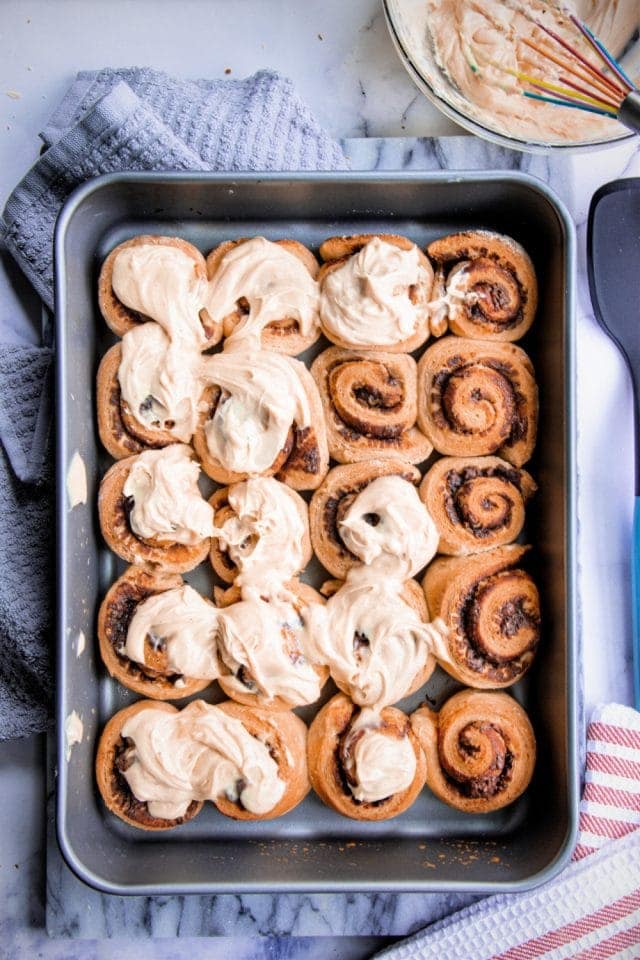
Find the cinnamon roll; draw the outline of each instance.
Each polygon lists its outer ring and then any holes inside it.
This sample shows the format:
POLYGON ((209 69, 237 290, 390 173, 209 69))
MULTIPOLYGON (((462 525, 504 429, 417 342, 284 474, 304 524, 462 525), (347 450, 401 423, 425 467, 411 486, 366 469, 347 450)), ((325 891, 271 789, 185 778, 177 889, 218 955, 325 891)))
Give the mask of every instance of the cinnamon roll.
POLYGON ((356 349, 371 349, 382 348, 390 352, 410 353, 424 343, 429 337, 429 304, 433 282, 433 270, 427 258, 417 246, 406 238, 394 235, 358 235, 329 238, 320 245, 320 254, 324 261, 319 276, 321 289, 320 312, 322 331, 337 346, 356 349))
POLYGON ((437 264, 432 309, 440 310, 447 319, 449 328, 453 333, 466 337, 502 341, 516 341, 524 335, 532 324, 536 312, 538 296, 536 275, 531 259, 521 245, 510 237, 484 230, 475 230, 446 236, 430 244, 427 249, 428 256, 437 264))
POLYGON ((183 582, 179 575, 147 570, 135 565, 129 567, 110 588, 100 606, 97 628, 101 657, 110 675, 130 689, 151 699, 168 700, 190 696, 206 688, 217 675, 217 660, 215 648, 207 652, 193 642, 210 632, 208 609, 215 610, 212 604, 183 582))
POLYGON ((115 463, 106 473, 100 485, 98 504, 101 531, 108 546, 120 557, 130 563, 150 563, 160 565, 165 572, 181 573, 193 569, 208 556, 213 528, 213 509, 200 493, 198 486, 199 465, 193 458, 193 451, 185 445, 176 444, 159 450, 151 450, 115 463))
MULTIPOLYGON (((414 465, 398 460, 384 459, 334 467, 329 472, 319 489, 314 494, 309 505, 309 518, 313 550, 324 567, 335 577, 345 579, 348 571, 362 559, 353 552, 344 540, 341 525, 346 513, 360 494, 376 479, 384 477, 399 477, 409 485, 416 485, 420 479, 420 473, 414 465)), ((377 510, 371 516, 365 518, 374 530, 379 524, 380 516, 377 510)), ((391 504, 379 503, 380 508, 391 504)))
POLYGON ((216 318, 221 320, 225 336, 229 337, 240 327, 257 324, 261 348, 293 356, 299 354, 312 345, 320 335, 319 312, 318 263, 312 252, 296 240, 284 239, 273 242, 261 237, 224 242, 207 256, 207 267, 210 278, 216 318))
POLYGON ((518 467, 523 465, 531 457, 536 437, 538 404, 537 391, 532 364, 524 351, 510 343, 490 343, 448 336, 426 349, 418 365, 418 424, 439 453, 460 456, 474 456, 494 453, 518 467))
POLYGON ((536 489, 535 483, 528 473, 497 457, 443 457, 432 466, 421 482, 419 494, 439 532, 438 553, 460 555, 479 552, 512 542, 521 532, 525 518, 525 504, 536 489))
POLYGON ((240 707, 214 706, 196 699, 180 711, 169 704, 143 700, 117 713, 107 724, 99 742, 96 760, 97 784, 107 807, 124 821, 147 830, 169 829, 194 817, 201 809, 205 799, 213 802, 221 812, 234 818, 260 820, 279 816, 300 801, 308 789, 304 746, 306 729, 297 718, 275 724, 259 712, 240 707))
POLYGON ((386 707, 378 715, 372 711, 360 710, 343 694, 337 694, 321 709, 310 726, 308 740, 308 762, 311 785, 323 802, 341 814, 358 820, 377 821, 392 818, 404 812, 415 800, 425 782, 426 766, 424 756, 406 715, 395 707, 386 707))
POLYGON ((213 320, 209 305, 209 288, 205 258, 193 245, 177 237, 141 235, 119 244, 107 257, 100 272, 98 287, 98 297, 100 309, 107 324, 120 337, 141 323, 152 320, 160 324, 172 339, 188 340, 202 350, 215 344, 222 338, 222 324, 213 320))
POLYGON ((205 472, 220 484, 232 484, 252 476, 275 476, 296 490, 316 489, 327 472, 329 459, 322 407, 316 386, 309 372, 299 360, 269 352, 227 348, 223 353, 206 358, 204 376, 209 385, 204 392, 201 403, 202 412, 193 442, 205 472))
POLYGON ((307 505, 298 493, 273 478, 253 478, 238 484, 218 489, 209 501, 214 511, 214 532, 211 543, 210 560, 215 571, 225 583, 233 583, 238 577, 260 583, 289 580, 304 568, 312 556, 307 505))
POLYGON ((535 736, 528 717, 520 705, 507 694, 498 692, 463 690, 451 697, 437 713, 426 707, 420 708, 411 715, 411 725, 426 757, 426 785, 445 803, 466 813, 487 813, 504 807, 516 800, 526 789, 532 777, 536 755, 535 736))
POLYGON ((445 671, 466 685, 477 688, 497 688, 509 686, 521 678, 531 665, 540 638, 540 607, 538 591, 529 574, 517 566, 528 548, 510 544, 469 557, 437 558, 429 567, 422 581, 430 616, 442 618, 448 629, 447 633, 434 637, 431 650, 445 671))
POLYGON ((330 455, 340 463, 349 463, 381 457, 400 458, 412 463, 418 463, 428 458, 433 448, 427 439, 415 425, 417 413, 417 367, 412 357, 402 354, 346 350, 332 346, 318 356, 312 365, 311 372, 318 386, 326 421, 330 455))

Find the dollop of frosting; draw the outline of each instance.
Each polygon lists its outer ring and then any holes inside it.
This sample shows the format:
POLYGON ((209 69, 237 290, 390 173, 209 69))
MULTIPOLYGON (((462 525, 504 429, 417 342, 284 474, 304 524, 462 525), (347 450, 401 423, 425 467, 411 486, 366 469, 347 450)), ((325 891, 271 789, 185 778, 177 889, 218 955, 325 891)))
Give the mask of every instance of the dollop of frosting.
POLYGON ((218 708, 198 699, 177 713, 169 713, 149 707, 128 718, 122 729, 122 737, 133 741, 131 763, 123 774, 134 796, 147 804, 150 816, 166 819, 175 819, 184 815, 192 801, 215 800, 222 796, 241 803, 246 810, 256 814, 264 814, 273 809, 282 797, 286 786, 278 775, 278 767, 265 744, 250 734, 239 720, 229 716, 218 708))
POLYGON ((298 372, 299 361, 267 351, 245 350, 242 338, 236 340, 235 334, 226 341, 224 352, 205 359, 204 366, 206 380, 220 387, 222 392, 213 416, 205 423, 205 437, 210 452, 227 470, 254 475, 261 474, 271 466, 284 446, 293 423, 302 429, 311 425, 311 411, 309 401, 298 372))
POLYGON ((359 493, 338 522, 340 535, 347 548, 366 565, 375 565, 377 571, 406 579, 413 576, 433 558, 438 547, 439 535, 436 527, 412 483, 399 476, 381 476, 373 480, 359 493))
POLYGON ((167 430, 178 440, 188 442, 192 437, 198 419, 198 404, 202 390, 199 351, 186 349, 180 340, 171 340, 159 324, 148 322, 127 332, 122 340, 122 357, 118 372, 121 396, 136 420, 147 428, 167 430))
POLYGON ((346 747, 347 761, 346 765, 347 781, 354 798, 361 802, 371 803, 385 799, 408 788, 414 780, 417 765, 414 749, 408 736, 398 737, 386 732, 374 713, 372 724, 367 711, 362 711, 349 732, 346 747))
POLYGON ((433 270, 420 254, 417 247, 405 250, 375 236, 345 263, 329 272, 322 283, 320 310, 323 327, 327 333, 355 346, 392 346, 412 336, 427 313, 433 282, 433 270))
POLYGON ((191 545, 198 543, 213 533, 213 509, 202 496, 198 487, 199 465, 192 457, 192 450, 185 445, 175 444, 159 450, 145 451, 138 455, 131 467, 123 488, 124 498, 132 498, 133 502, 129 515, 129 523, 134 533, 142 539, 154 541, 167 541, 191 545))
POLYGON ((209 302, 211 315, 219 322, 236 310, 240 300, 244 300, 249 310, 235 330, 233 336, 253 337, 258 347, 260 334, 269 323, 284 319, 296 319, 301 335, 316 335, 319 331, 319 286, 303 263, 285 247, 261 237, 255 237, 233 247, 224 255, 211 282, 209 302))
POLYGON ((145 650, 147 643, 166 652, 167 673, 175 673, 192 678, 216 679, 220 673, 217 652, 217 626, 220 612, 191 587, 186 585, 150 596, 138 604, 129 625, 123 652, 130 660, 141 664, 145 663, 145 650))
POLYGON ((282 483, 272 478, 257 477, 234 485, 229 489, 228 502, 234 513, 221 526, 214 529, 214 535, 240 572, 235 581, 241 586, 246 583, 265 585, 284 583, 304 567, 304 539, 308 531, 304 516, 296 507, 296 495, 282 483))

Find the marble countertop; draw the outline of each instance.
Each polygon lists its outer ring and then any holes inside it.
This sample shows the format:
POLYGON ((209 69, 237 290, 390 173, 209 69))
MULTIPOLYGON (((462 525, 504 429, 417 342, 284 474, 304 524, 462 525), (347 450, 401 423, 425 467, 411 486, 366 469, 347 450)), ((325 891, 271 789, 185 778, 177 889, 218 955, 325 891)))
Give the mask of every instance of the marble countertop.
MULTIPOLYGON (((309 0, 304 5, 288 0, 110 0, 4 1, 0 9, 0 35, 5 53, 0 68, 0 135, 1 139, 0 198, 1 202, 38 153, 37 133, 78 69, 144 63, 184 76, 242 76, 267 65, 288 74, 319 119, 335 135, 344 139, 355 169, 522 169, 546 181, 565 200, 578 226, 579 272, 578 294, 579 552, 585 707, 610 699, 631 704, 631 681, 628 668, 630 623, 628 595, 632 481, 631 391, 624 364, 593 320, 585 277, 584 250, 585 221, 590 197, 599 184, 619 176, 640 175, 640 154, 635 143, 587 155, 552 158, 511 153, 466 136, 436 141, 426 138, 460 133, 416 92, 393 51, 378 0, 309 0)), ((50 843, 48 885, 45 898, 45 747, 43 737, 0 745, 0 774, 4 812, 0 849, 0 956, 55 958, 108 958, 117 950, 122 958, 218 957, 251 958, 365 958, 392 939, 419 928, 460 902, 432 895, 270 896, 199 898, 122 898, 99 895, 73 878, 50 843)), ((19 308, 38 316, 37 301, 5 256, 0 261, 0 317, 19 308)))

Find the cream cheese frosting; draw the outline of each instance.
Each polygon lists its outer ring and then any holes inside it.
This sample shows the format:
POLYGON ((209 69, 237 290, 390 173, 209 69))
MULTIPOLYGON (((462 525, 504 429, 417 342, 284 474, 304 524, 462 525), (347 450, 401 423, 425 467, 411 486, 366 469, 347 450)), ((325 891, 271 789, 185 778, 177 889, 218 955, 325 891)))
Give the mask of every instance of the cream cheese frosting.
POLYGON ((133 743, 130 764, 123 774, 134 796, 147 804, 150 816, 166 819, 175 819, 184 815, 192 801, 214 800, 223 795, 233 801, 239 801, 246 810, 256 814, 266 813, 274 808, 284 793, 285 785, 278 775, 278 768, 265 744, 249 733, 240 721, 227 715, 218 708, 198 699, 179 712, 169 713, 149 707, 128 718, 122 729, 122 737, 131 739, 133 743))
POLYGON ((192 457, 192 450, 185 445, 175 444, 159 450, 144 451, 137 456, 130 469, 123 488, 124 498, 133 497, 133 504, 129 514, 129 523, 134 533, 142 539, 153 541, 168 541, 190 545, 198 543, 213 533, 213 509, 202 496, 198 487, 199 465, 192 457))
POLYGON ((436 527, 413 485, 400 476, 381 476, 373 480, 359 493, 338 522, 340 535, 347 548, 364 563, 370 566, 375 563, 377 570, 406 579, 413 576, 433 558, 437 550, 439 535, 436 527))
POLYGON ((166 651, 167 672, 198 679, 216 679, 220 672, 217 651, 217 628, 219 611, 187 584, 181 587, 172 589, 150 596, 138 604, 129 625, 123 653, 131 660, 141 664, 145 664, 145 649, 147 642, 166 651))
POLYGON ((224 255, 210 285, 209 305, 211 314, 219 322, 235 311, 240 300, 247 301, 248 312, 234 332, 233 336, 252 337, 258 347, 261 332, 269 323, 284 319, 296 319, 301 334, 305 336, 319 334, 319 286, 303 263, 286 248, 263 237, 256 237, 236 245, 224 255))
POLYGON ((182 341, 171 340, 159 324, 149 322, 132 329, 122 339, 122 357, 118 372, 122 399, 127 405, 133 417, 147 428, 167 430, 178 440, 188 442, 192 437, 198 418, 198 404, 202 391, 199 351, 187 349, 182 341))
POLYGON ((415 776, 417 763, 414 750, 408 735, 401 738, 385 733, 377 715, 364 710, 350 729, 346 750, 348 759, 346 766, 348 784, 354 798, 360 802, 373 803, 387 798, 405 790, 411 785, 415 776))
POLYGON ((356 346, 391 346, 411 337, 425 317, 433 283, 433 271, 414 245, 410 250, 405 250, 375 236, 344 263, 329 272, 322 283, 320 307, 322 323, 327 334, 356 346), (408 296, 411 288, 413 299, 408 296))

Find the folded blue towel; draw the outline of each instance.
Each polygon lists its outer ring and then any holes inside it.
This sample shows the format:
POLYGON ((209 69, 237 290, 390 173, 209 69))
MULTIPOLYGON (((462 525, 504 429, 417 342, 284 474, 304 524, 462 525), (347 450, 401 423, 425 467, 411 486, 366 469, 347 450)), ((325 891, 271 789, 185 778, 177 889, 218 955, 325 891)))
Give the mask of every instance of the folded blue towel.
MULTIPOLYGON (((77 185, 100 174, 125 170, 316 170, 347 169, 348 163, 338 143, 326 134, 296 95, 290 80, 265 69, 244 80, 179 80, 147 67, 81 72, 41 135, 47 149, 9 197, 0 224, 0 238, 49 308, 53 307, 53 231, 62 203, 77 185)), ((50 368, 53 353, 49 345, 16 344, 15 330, 10 344, 0 332, 0 573, 0 740, 45 729, 53 681, 48 653, 53 632, 51 612, 52 562, 52 453, 49 440, 50 368)))

